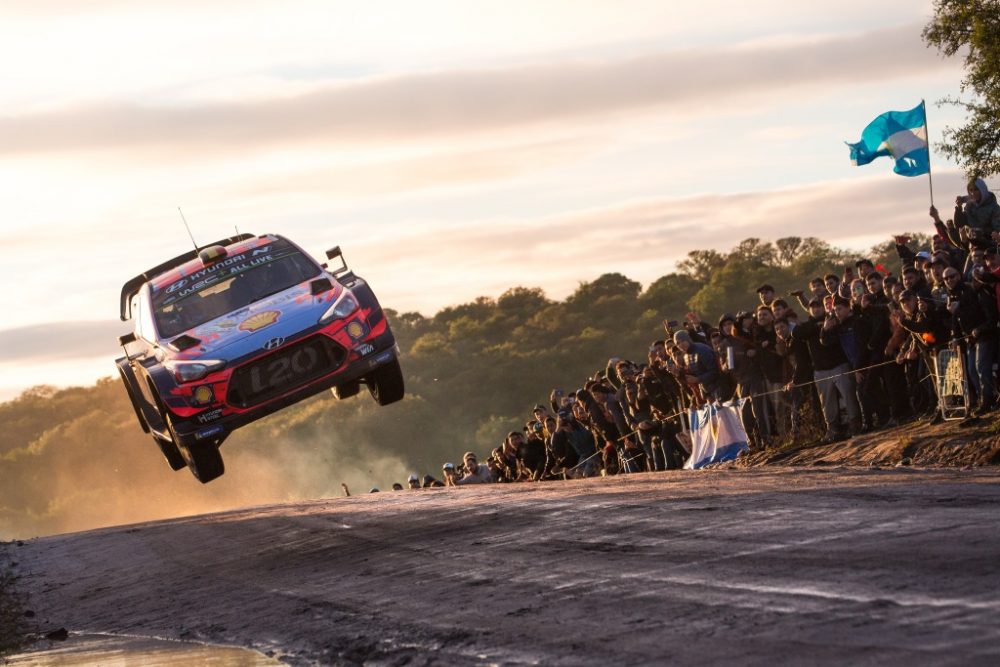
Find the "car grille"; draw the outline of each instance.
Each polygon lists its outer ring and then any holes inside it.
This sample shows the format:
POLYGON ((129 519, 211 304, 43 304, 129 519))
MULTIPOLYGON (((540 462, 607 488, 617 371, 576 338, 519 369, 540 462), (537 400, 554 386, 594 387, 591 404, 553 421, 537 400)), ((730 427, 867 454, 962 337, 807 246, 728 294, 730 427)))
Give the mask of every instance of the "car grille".
POLYGON ((234 370, 226 397, 229 403, 241 407, 249 407, 263 402, 332 372, 342 364, 346 356, 346 350, 325 336, 317 335, 303 341, 298 342, 267 356, 244 365, 234 370))

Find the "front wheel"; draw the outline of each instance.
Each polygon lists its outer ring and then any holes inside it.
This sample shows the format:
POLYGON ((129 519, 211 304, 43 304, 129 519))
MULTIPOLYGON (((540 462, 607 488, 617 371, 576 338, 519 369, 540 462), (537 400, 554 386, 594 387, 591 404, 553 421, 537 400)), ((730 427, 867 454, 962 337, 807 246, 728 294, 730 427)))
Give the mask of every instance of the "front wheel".
POLYGON ((180 450, 173 440, 166 440, 158 436, 154 436, 154 440, 159 447, 161 452, 168 463, 172 470, 177 471, 185 467, 187 464, 180 450))
POLYGON ((187 466, 195 478, 202 483, 205 484, 223 475, 225 470, 223 461, 217 441, 205 442, 179 446, 187 466))
POLYGON ((381 366, 374 370, 366 379, 371 395, 379 405, 384 406, 401 400, 404 396, 404 381, 400 365, 397 359, 393 359, 392 361, 381 366))

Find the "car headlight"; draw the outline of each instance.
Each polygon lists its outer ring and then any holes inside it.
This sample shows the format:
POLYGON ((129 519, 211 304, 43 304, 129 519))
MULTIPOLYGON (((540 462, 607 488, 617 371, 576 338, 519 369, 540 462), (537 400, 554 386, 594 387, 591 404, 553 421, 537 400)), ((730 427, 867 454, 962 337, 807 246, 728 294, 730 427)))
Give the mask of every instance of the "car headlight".
POLYGON ((168 360, 163 363, 164 367, 172 373, 178 383, 185 383, 199 380, 211 373, 221 369, 225 366, 226 362, 218 360, 188 361, 168 360))
POLYGON ((324 314, 319 321, 320 324, 327 324, 335 320, 344 318, 356 311, 359 307, 356 299, 350 291, 345 289, 341 296, 324 314))

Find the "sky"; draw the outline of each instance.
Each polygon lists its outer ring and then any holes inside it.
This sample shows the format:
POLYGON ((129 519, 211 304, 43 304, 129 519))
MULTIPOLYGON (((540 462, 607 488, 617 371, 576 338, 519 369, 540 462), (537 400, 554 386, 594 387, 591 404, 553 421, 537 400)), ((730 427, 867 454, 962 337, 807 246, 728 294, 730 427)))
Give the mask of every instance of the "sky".
MULTIPOLYGON (((199 244, 241 232, 284 234, 321 259, 324 249, 340 244, 351 267, 371 283, 384 307, 426 314, 515 286, 542 287, 551 298, 564 298, 582 282, 615 270, 646 284, 667 273, 693 248, 727 249, 745 237, 817 236, 843 247, 863 249, 902 230, 928 231, 929 181, 895 176, 888 159, 853 168, 843 141, 857 141, 865 125, 883 111, 909 109, 926 98, 932 145, 946 125, 961 125, 961 111, 935 102, 958 91, 962 63, 925 48, 919 33, 931 15, 931 2, 894 0, 826 3, 709 1, 471 0, 405 2, 287 1, 0 0, 0 61, 6 63, 0 94, 0 200, 3 204, 0 277, 7 286, 0 323, 0 401, 30 386, 85 384, 115 372, 116 336, 131 329, 118 320, 118 294, 126 279, 191 248, 177 209, 181 207, 199 244)), ((956 166, 932 150, 935 201, 946 210, 964 182, 956 166)))

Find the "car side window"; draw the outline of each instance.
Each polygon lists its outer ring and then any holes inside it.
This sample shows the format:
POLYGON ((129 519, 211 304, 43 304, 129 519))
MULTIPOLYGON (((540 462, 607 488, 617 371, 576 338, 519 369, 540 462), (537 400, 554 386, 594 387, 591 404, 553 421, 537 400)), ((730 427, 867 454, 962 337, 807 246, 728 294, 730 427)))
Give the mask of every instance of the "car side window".
POLYGON ((136 302, 133 306, 137 324, 136 329, 137 335, 149 342, 155 342, 155 330, 152 319, 152 311, 147 302, 147 294, 145 290, 136 297, 136 302))

